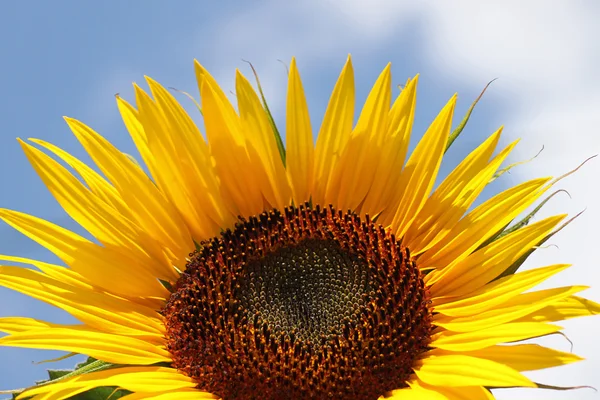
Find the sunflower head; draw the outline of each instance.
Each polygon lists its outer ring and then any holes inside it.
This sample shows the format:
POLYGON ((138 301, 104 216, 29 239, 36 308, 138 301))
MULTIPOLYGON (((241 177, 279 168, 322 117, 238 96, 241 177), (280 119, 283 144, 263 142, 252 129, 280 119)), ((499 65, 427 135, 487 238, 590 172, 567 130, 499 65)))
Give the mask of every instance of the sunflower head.
POLYGON ((377 398, 382 392, 405 386, 415 362, 427 348, 432 330, 428 293, 419 270, 406 249, 381 226, 350 212, 340 213, 333 208, 313 209, 307 206, 287 207, 283 212, 272 211, 239 223, 235 228, 201 245, 201 250, 195 253, 164 310, 167 329, 167 347, 173 356, 173 365, 204 387, 226 399, 249 399, 260 393, 265 398, 336 398, 351 394, 357 398, 377 398))
POLYGON ((202 132, 169 91, 148 77, 149 93, 135 85, 135 105, 117 97, 118 108, 149 172, 77 119, 66 121, 102 174, 50 143, 35 139, 21 144, 34 168, 65 211, 94 237, 94 242, 40 218, 9 210, 0 210, 2 220, 59 256, 64 266, 8 255, 0 256, 4 261, 33 264, 38 270, 1 265, 0 284, 64 309, 81 322, 68 326, 22 317, 0 318, 0 345, 53 349, 89 355, 92 362, 65 376, 25 390, 17 398, 64 399, 106 387, 122 389, 117 395, 129 399, 339 399, 492 399, 491 387, 551 387, 531 381, 522 373, 579 361, 579 356, 520 341, 560 332, 554 321, 599 313, 600 305, 576 295, 585 286, 569 286, 533 291, 535 286, 568 267, 562 264, 517 272, 525 258, 565 225, 563 214, 533 221, 536 213, 552 194, 524 217, 520 217, 561 180, 545 177, 523 182, 473 206, 482 190, 513 166, 501 167, 517 142, 498 149, 502 128, 495 132, 465 158, 436 186, 441 159, 464 127, 476 101, 454 132, 451 128, 456 95, 450 99, 407 157, 414 115, 418 77, 411 78, 392 102, 391 65, 386 66, 376 81, 354 125, 354 76, 349 57, 335 86, 315 142, 306 100, 295 60, 290 65, 286 109, 285 145, 265 102, 239 70, 236 75, 235 107, 206 69, 195 63, 204 126, 202 132))

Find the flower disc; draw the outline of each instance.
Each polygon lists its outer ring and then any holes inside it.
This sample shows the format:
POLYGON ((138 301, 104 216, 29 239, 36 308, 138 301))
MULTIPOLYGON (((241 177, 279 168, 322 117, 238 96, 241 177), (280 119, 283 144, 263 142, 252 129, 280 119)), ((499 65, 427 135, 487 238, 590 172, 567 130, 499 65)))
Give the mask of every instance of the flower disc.
POLYGON ((258 396, 264 399, 294 398, 299 399, 350 396, 357 399, 376 399, 385 391, 405 386, 416 360, 430 343, 431 317, 428 307, 429 297, 420 272, 406 248, 402 248, 394 236, 368 218, 361 220, 355 213, 306 207, 287 207, 282 214, 276 210, 242 221, 234 229, 201 244, 201 249, 194 254, 163 311, 166 318, 168 348, 173 356, 174 366, 197 382, 198 388, 218 395, 225 399, 249 399, 258 396))

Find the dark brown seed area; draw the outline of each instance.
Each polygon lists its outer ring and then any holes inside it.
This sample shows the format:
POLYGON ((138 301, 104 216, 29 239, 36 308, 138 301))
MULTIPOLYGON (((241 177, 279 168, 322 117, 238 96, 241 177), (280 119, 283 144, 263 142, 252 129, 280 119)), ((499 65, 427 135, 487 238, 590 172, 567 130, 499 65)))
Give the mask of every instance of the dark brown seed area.
POLYGON ((168 349, 172 353, 174 367, 195 380, 198 388, 215 394, 226 400, 328 399, 351 398, 361 400, 375 400, 389 390, 405 387, 415 361, 428 346, 432 327, 428 293, 419 270, 408 253, 390 233, 367 217, 363 220, 353 213, 303 206, 286 208, 282 213, 276 210, 240 222, 234 229, 201 244, 201 250, 192 254, 186 271, 177 283, 163 311, 166 320, 168 349))

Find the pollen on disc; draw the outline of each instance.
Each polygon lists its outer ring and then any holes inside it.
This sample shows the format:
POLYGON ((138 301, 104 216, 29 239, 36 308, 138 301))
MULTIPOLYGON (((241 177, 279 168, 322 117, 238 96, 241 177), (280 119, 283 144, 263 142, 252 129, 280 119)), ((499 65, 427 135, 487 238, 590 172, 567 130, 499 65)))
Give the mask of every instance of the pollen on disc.
POLYGON ((355 399, 375 400, 387 391, 404 387, 420 354, 428 348, 432 326, 429 296, 420 272, 407 249, 402 247, 389 232, 369 219, 327 208, 305 206, 267 212, 241 221, 235 228, 201 244, 199 251, 195 252, 163 311, 166 320, 168 348, 177 369, 194 379, 198 388, 218 395, 225 399, 310 399, 351 397, 355 399))

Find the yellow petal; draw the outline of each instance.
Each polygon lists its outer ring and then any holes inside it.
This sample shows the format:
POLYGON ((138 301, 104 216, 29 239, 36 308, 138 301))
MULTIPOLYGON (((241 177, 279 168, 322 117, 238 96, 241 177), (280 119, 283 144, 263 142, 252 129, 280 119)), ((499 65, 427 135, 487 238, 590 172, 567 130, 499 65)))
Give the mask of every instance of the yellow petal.
POLYGON ((27 157, 50 191, 68 214, 85 228, 101 242, 126 247, 131 244, 132 247, 137 247, 136 238, 135 226, 120 215, 115 215, 114 209, 109 207, 103 202, 96 198, 73 176, 62 166, 44 153, 23 141, 19 141, 27 157))
MULTIPOLYGON (((257 173, 258 166, 252 163, 251 150, 242 132, 241 124, 238 116, 220 88, 216 84, 207 72, 203 72, 203 82, 200 86, 204 122, 211 153, 214 158, 216 169, 220 178, 224 195, 229 201, 235 215, 249 216, 263 212, 263 198, 260 188, 266 184, 258 179, 264 179, 264 175, 257 173)), ((199 68, 199 64, 195 65, 199 68)))
POLYGON ((562 327, 555 325, 533 322, 513 322, 471 332, 455 333, 448 331, 443 331, 435 336, 431 344, 432 347, 457 352, 471 351, 486 348, 501 343, 506 343, 528 339, 551 334, 560 331, 562 327))
POLYGON ((433 187, 450 132, 452 117, 456 101, 456 94, 449 101, 430 126, 414 150, 406 164, 399 180, 398 189, 400 193, 398 206, 391 224, 392 231, 398 238, 402 238, 423 206, 433 187))
POLYGON ((165 279, 175 279, 176 275, 171 266, 151 256, 160 250, 156 246, 156 242, 127 217, 117 213, 114 209, 96 196, 62 166, 41 151, 21 141, 22 146, 29 160, 48 188, 63 208, 69 215, 103 244, 107 247, 117 248, 121 252, 137 260, 156 276, 165 279))
POLYGON ((391 73, 391 63, 388 63, 379 76, 376 82, 370 92, 366 100, 354 130, 356 132, 367 132, 372 138, 378 138, 381 142, 385 139, 384 135, 386 131, 391 99, 391 84, 392 80, 391 73))
POLYGON ((451 399, 435 387, 430 386, 418 381, 408 382, 409 387, 401 389, 392 390, 390 394, 379 398, 379 400, 449 400, 451 399))
POLYGON ((0 218, 25 235, 51 251, 76 272, 82 275, 89 281, 109 292, 129 296, 167 298, 169 293, 156 277, 149 273, 145 265, 140 265, 138 261, 110 248, 99 246, 80 236, 65 229, 38 218, 11 210, 0 209, 0 218))
POLYGON ((93 285, 92 285, 84 278, 79 274, 65 267, 47 263, 36 260, 26 258, 4 255, 0 254, 0 260, 13 262, 33 265, 49 276, 59 281, 69 285, 89 290, 95 289, 93 285))
POLYGON ((368 96, 357 123, 345 147, 342 152, 338 163, 333 166, 331 181, 328 187, 327 197, 339 209, 345 210, 349 209, 356 210, 363 201, 373 182, 378 160, 381 154, 381 149, 384 145, 385 135, 387 128, 391 97, 391 64, 388 64, 380 75, 368 96), (332 189, 336 192, 328 192, 332 189))
POLYGON ((461 355, 447 355, 445 356, 429 357, 423 360, 423 365, 415 369, 416 376, 424 382, 434 386, 451 387, 476 386, 499 387, 535 387, 536 385, 520 373, 509 367, 489 360, 461 355))
POLYGON ((116 189, 105 180, 99 174, 82 162, 65 151, 50 143, 37 139, 30 139, 30 141, 39 145, 51 151, 59 157, 80 174, 93 193, 106 203, 113 206, 116 211, 123 215, 130 215, 130 210, 125 203, 116 189))
MULTIPOLYGON (((191 118, 183 108, 165 88, 151 78, 145 77, 158 106, 162 111, 167 123, 171 130, 168 134, 181 166, 180 170, 187 185, 186 190, 187 195, 191 198, 193 203, 204 209, 207 217, 213 220, 215 224, 221 227, 229 226, 235 220, 234 216, 228 212, 225 203, 220 194, 220 186, 213 166, 209 149, 201 135, 199 130, 191 118), (173 131, 180 133, 174 135, 173 131)), ((152 150, 154 145, 151 136, 149 142, 152 150)))
POLYGON ((441 388, 442 392, 451 400, 494 400, 495 398, 491 392, 487 388, 480 386, 475 386, 471 387, 457 387, 441 388))
POLYGON ((378 221, 384 225, 389 225, 394 215, 398 199, 398 185, 408 148, 414 117, 416 101, 416 89, 419 75, 410 80, 397 98, 388 114, 388 122, 377 164, 376 172, 370 189, 361 209, 363 214, 374 216, 379 215, 378 221))
POLYGON ((460 316, 477 315, 507 301, 511 298, 516 296, 533 287, 559 272, 564 270, 571 265, 566 264, 556 265, 530 270, 507 276, 492 282, 473 292, 448 302, 435 306, 435 312, 450 316, 460 316))
POLYGON ((203 392, 197 389, 180 389, 180 390, 168 392, 140 393, 134 393, 121 397, 121 399, 126 400, 137 400, 141 399, 156 400, 193 400, 216 399, 219 397, 207 392, 203 392))
POLYGON ((341 153, 346 145, 351 133, 354 115, 354 109, 355 97, 353 68, 350 55, 338 79, 330 99, 317 139, 315 151, 314 186, 313 201, 317 204, 329 205, 330 201, 325 194, 335 192, 328 189, 332 171, 339 159, 341 153))
MULTIPOLYGON (((47 263, 36 260, 26 258, 10 256, 0 254, 0 260, 32 265, 36 267, 48 276, 58 281, 71 286, 89 291, 100 292, 106 291, 98 285, 94 285, 86 278, 80 274, 66 267, 47 263)), ((119 295, 120 298, 127 300, 137 305, 138 304, 152 310, 160 309, 164 303, 164 299, 151 297, 145 298, 137 297, 129 293, 119 295)), ((109 290, 105 292, 115 295, 115 293, 109 290)))
POLYGON ((197 80, 199 92, 202 93, 204 84, 211 87, 216 98, 215 100, 223 107, 223 111, 224 115, 230 117, 236 114, 234 109, 232 105, 225 94, 219 86, 217 82, 207 70, 196 60, 194 60, 195 73, 197 80))
POLYGON ((361 170, 357 170, 355 165, 359 159, 364 158, 366 151, 372 155, 368 149, 371 145, 369 136, 365 131, 359 134, 351 136, 333 168, 330 175, 326 193, 326 197, 328 204, 335 204, 337 209, 344 210, 358 210, 360 204, 363 200, 372 182, 371 169, 369 168, 361 170), (349 191, 350 185, 359 185, 358 189, 354 192, 349 191))
POLYGON ((543 186, 551 178, 539 178, 520 184, 493 197, 476 208, 459 221, 447 235, 432 248, 419 258, 419 268, 448 268, 460 262, 488 238, 506 225, 542 195, 548 188, 543 186))
POLYGON ((558 215, 547 218, 515 231, 474 252, 461 261, 439 271, 432 271, 425 279, 429 285, 433 285, 431 289, 433 297, 446 296, 461 296, 478 289, 497 277, 524 254, 536 245, 563 219, 565 215, 558 215))
MULTIPOLYGON (((198 242, 213 236, 219 232, 219 223, 215 220, 222 215, 210 206, 210 202, 217 203, 219 195, 213 185, 208 184, 216 179, 208 159, 192 160, 197 154, 191 154, 192 149, 186 149, 186 135, 181 131, 186 128, 173 116, 174 111, 163 103, 167 101, 161 95, 156 103, 141 89, 136 85, 135 90, 139 116, 148 140, 148 146, 156 163, 157 183, 172 204, 179 210, 194 238, 198 242), (198 175, 200 168, 205 168, 206 179, 202 180, 198 175), (214 211, 214 220, 208 211, 214 211), (206 192, 200 194, 202 190, 206 192)), ((151 86, 156 97, 160 95, 154 82, 151 86)), ((203 141, 201 135, 196 131, 196 141, 203 141)))
POLYGON ((152 366, 134 367, 122 367, 84 374, 64 379, 52 384, 36 386, 20 394, 17 398, 22 399, 27 397, 45 395, 43 399, 64 399, 97 387, 114 386, 125 390, 149 393, 188 388, 193 388, 195 384, 192 379, 171 368, 152 366))
POLYGON ((261 192, 271 207, 282 209, 290 204, 291 196, 284 165, 276 143, 275 134, 269 121, 267 114, 251 84, 240 72, 236 70, 236 94, 241 123, 248 145, 256 155, 252 158, 252 163, 263 168, 257 168, 257 172, 265 175, 262 180, 261 192))
POLYGON ((144 338, 157 343, 162 343, 164 334, 164 324, 159 314, 155 311, 134 303, 105 294, 82 289, 68 285, 38 272, 25 268, 0 266, 0 285, 14 290, 63 309, 81 321, 89 326, 105 332, 144 338))
POLYGON ((518 371, 522 371, 539 370, 564 365, 583 360, 582 358, 574 354, 560 351, 548 348, 535 344, 521 344, 512 346, 500 345, 489 347, 475 351, 466 353, 466 355, 483 358, 506 365, 518 371))
POLYGON ((130 104, 119 96, 116 95, 117 105, 123 121, 141 156, 149 170, 151 175, 156 181, 159 179, 160 175, 156 161, 150 150, 147 137, 140 119, 139 112, 130 104))
POLYGON ((53 327, 59 327, 59 325, 54 324, 47 322, 31 318, 21 317, 2 317, 0 320, 0 332, 4 332, 9 334, 13 334, 38 329, 45 329, 53 327))
POLYGON ((392 391, 390 397, 380 397, 380 400, 386 399, 399 400, 488 400, 494 400, 493 396, 488 390, 481 386, 445 387, 439 387, 426 384, 417 380, 408 383, 409 387, 407 388, 392 391))
POLYGON ((297 67, 295 58, 292 58, 288 80, 286 114, 286 171, 293 195, 294 205, 300 205, 310 200, 313 187, 314 161, 314 149, 312 131, 305 94, 297 67))
POLYGON ((495 148, 500 136, 500 129, 462 161, 447 177, 439 186, 429 198, 406 234, 404 240, 412 255, 417 255, 429 249, 447 235, 481 193, 493 175, 514 147, 516 142, 506 148, 492 160, 488 162, 495 148))
POLYGON ((176 256, 171 261, 181 269, 185 266, 185 259, 193 247, 190 233, 183 219, 179 214, 177 210, 165 197, 140 167, 134 163, 105 139, 88 127, 76 120, 66 119, 73 132, 100 169, 115 186, 121 197, 127 205, 129 212, 139 226, 161 245, 163 251, 176 256))
POLYGON ((110 334, 96 331, 84 326, 71 326, 64 328, 58 328, 54 327, 46 329, 42 328, 14 334, 0 338, 0 346, 5 346, 29 348, 59 350, 85 354, 103 361, 118 364, 134 364, 147 365, 162 362, 171 362, 170 354, 162 347, 157 346, 136 338, 110 334))
POLYGON ((521 294, 486 311, 473 316, 457 317, 450 317, 439 314, 434 317, 435 324, 449 330, 456 332, 465 332, 483 329, 502 324, 518 319, 570 295, 586 289, 586 286, 571 286, 569 287, 556 288, 521 294))
POLYGON ((577 296, 568 296, 570 297, 563 298, 520 319, 517 321, 530 322, 528 321, 545 322, 554 322, 579 317, 596 315, 600 314, 600 304, 590 300, 577 296))

